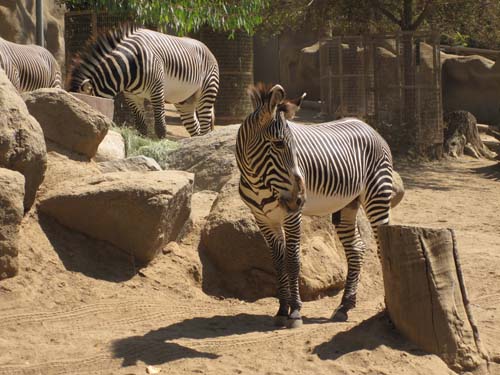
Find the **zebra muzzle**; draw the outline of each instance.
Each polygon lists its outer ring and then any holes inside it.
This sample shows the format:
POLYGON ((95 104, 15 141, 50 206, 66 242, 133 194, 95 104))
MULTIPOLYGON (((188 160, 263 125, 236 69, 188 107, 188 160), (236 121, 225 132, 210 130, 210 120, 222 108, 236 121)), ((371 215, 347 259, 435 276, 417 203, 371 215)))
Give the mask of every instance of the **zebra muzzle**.
POLYGON ((301 209, 305 201, 305 185, 302 176, 295 176, 294 190, 289 194, 282 195, 280 198, 280 204, 286 208, 288 212, 295 212, 301 209))

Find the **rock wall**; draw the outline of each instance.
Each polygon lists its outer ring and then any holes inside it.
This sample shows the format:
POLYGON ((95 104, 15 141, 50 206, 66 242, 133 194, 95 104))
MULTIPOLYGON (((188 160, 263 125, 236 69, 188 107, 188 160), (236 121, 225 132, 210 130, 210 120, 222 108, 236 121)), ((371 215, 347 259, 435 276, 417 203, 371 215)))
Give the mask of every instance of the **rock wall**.
POLYGON ((444 113, 459 110, 464 110, 472 113, 476 118, 479 123, 494 124, 500 124, 500 61, 495 62, 484 57, 476 55, 470 56, 445 55, 444 61, 442 63, 442 75, 443 107, 444 113))
MULTIPOLYGON (((36 44, 36 0, 0 0, 0 37, 13 42, 21 44, 36 44)), ((55 57, 63 70, 64 67, 64 8, 59 6, 55 0, 44 0, 43 3, 45 46, 55 57)))

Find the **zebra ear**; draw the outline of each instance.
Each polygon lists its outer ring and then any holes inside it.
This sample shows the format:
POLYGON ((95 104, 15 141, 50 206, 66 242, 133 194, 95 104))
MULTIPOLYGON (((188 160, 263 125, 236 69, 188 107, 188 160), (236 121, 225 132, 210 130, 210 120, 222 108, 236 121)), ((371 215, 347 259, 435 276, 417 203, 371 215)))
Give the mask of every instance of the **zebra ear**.
POLYGON ((269 109, 271 113, 274 113, 278 105, 282 103, 285 97, 285 92, 284 88, 280 85, 277 84, 271 88, 269 92, 270 96, 269 103, 269 109))
POLYGON ((279 105, 278 110, 283 112, 286 119, 290 120, 294 118, 297 111, 299 110, 305 96, 306 96, 306 92, 299 97, 294 99, 288 99, 279 105))

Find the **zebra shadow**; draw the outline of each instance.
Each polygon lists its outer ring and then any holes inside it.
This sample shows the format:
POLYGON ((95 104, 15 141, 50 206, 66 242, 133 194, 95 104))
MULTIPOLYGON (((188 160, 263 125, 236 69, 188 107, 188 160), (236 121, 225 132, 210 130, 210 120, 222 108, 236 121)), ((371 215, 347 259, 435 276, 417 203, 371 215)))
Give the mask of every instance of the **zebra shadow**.
POLYGON ((313 349, 313 353, 323 360, 336 360, 345 355, 362 350, 373 350, 381 346, 384 346, 403 351, 416 355, 424 355, 429 354, 423 351, 400 335, 391 322, 385 311, 382 311, 346 331, 338 332, 330 341, 320 344, 313 349))
MULTIPOLYGON (((233 335, 242 335, 254 332, 267 332, 275 329, 272 322, 272 316, 242 314, 227 316, 199 317, 185 320, 159 329, 153 330, 141 336, 133 336, 115 340, 112 345, 113 354, 115 358, 123 358, 122 366, 134 366, 139 360, 149 365, 157 365, 185 358, 200 358, 215 359, 220 356, 209 351, 212 345, 215 350, 226 345, 234 345, 234 341, 221 339, 233 335), (194 339, 199 341, 190 342, 191 348, 172 341, 181 339, 194 339), (203 342, 204 339, 216 339, 221 337, 217 342, 203 342), (208 351, 199 351, 200 347, 208 351)), ((245 341, 244 337, 238 337, 238 342, 245 341)))

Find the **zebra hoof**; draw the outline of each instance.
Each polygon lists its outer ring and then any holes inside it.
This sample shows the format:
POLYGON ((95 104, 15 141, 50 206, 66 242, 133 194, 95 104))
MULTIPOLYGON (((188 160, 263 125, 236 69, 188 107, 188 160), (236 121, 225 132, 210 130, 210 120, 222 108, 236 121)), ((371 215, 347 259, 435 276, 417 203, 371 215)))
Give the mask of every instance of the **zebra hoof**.
POLYGON ((331 318, 332 321, 337 322, 344 322, 348 320, 348 316, 347 311, 344 306, 341 305, 335 310, 331 318))
POLYGON ((286 327, 289 328, 298 328, 302 326, 303 322, 301 317, 300 310, 296 309, 291 312, 286 323, 286 327))
POLYGON ((289 316, 283 315, 276 315, 274 318, 274 326, 279 327, 284 327, 287 325, 288 317, 289 316))
POLYGON ((302 326, 303 324, 303 322, 301 318, 296 319, 292 318, 288 318, 286 322, 286 327, 290 329, 298 328, 302 326))

